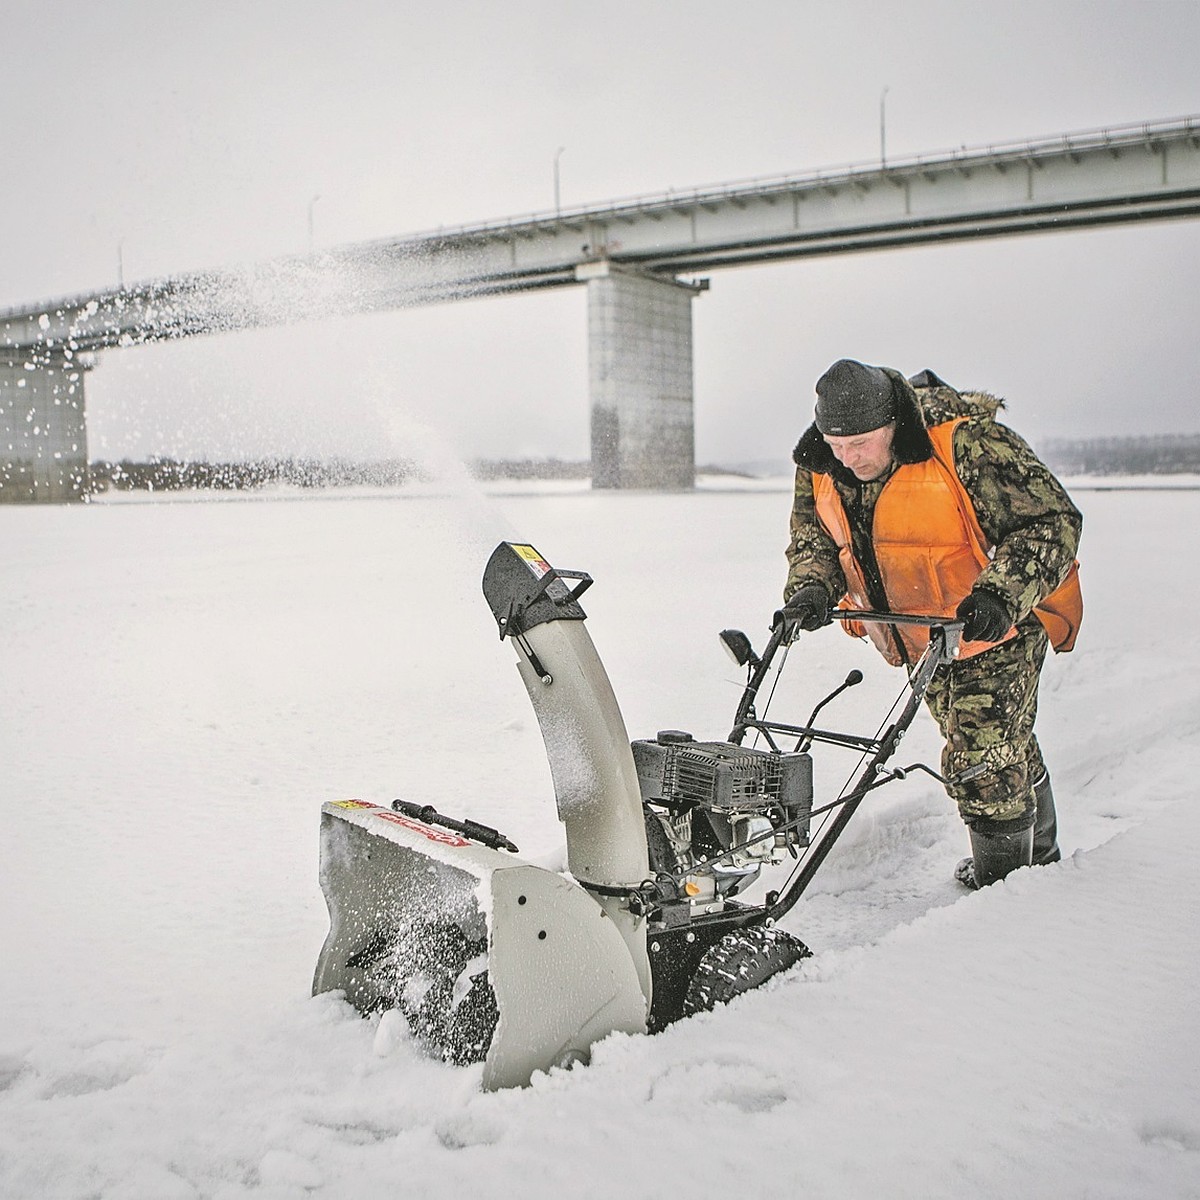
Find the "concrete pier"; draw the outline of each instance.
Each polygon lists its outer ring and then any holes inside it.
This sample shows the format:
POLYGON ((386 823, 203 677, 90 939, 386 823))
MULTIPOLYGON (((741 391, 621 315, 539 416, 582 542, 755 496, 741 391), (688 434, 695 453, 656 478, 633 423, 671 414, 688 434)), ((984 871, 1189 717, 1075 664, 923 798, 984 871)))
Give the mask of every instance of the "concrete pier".
POLYGON ((44 352, 31 359, 19 354, 6 356, 0 349, 0 503, 60 503, 82 499, 88 488, 88 460, 84 397, 84 363, 44 352))
POLYGON ((670 278, 655 277, 603 262, 581 265, 576 276, 587 283, 592 482, 595 488, 690 489, 694 483, 692 300, 707 284, 684 284, 670 278))

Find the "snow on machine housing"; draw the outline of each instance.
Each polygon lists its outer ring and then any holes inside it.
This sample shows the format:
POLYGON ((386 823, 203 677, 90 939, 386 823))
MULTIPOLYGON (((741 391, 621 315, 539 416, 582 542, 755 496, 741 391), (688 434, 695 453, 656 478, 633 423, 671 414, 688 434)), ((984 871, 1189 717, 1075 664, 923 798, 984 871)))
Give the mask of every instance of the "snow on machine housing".
POLYGON ((751 989, 809 954, 806 946, 774 923, 793 906, 867 792, 906 771, 882 769, 911 721, 935 668, 955 654, 960 625, 945 619, 847 611, 846 618, 931 625, 930 649, 910 673, 908 700, 894 722, 876 738, 817 730, 810 724, 823 704, 862 677, 856 671, 815 709, 806 726, 793 726, 758 718, 753 703, 785 636, 778 620, 761 659, 739 631, 724 631, 722 640, 748 675, 729 739, 705 742, 673 729, 631 744, 608 678, 584 624, 579 598, 593 580, 586 573, 554 569, 532 546, 505 542, 496 547, 485 569, 482 587, 503 639, 511 641, 542 732, 566 840, 569 878, 520 860, 512 843, 495 829, 398 799, 389 808, 358 800, 328 801, 322 808, 320 877, 332 923, 314 974, 313 994, 340 989, 360 1013, 399 1008, 420 1042, 449 1062, 482 1062, 484 1088, 525 1085, 536 1071, 586 1059, 591 1045, 613 1031, 650 1032, 751 989), (814 811, 810 746, 821 741, 858 751, 866 761, 853 786, 834 802, 814 811), (768 865, 799 857, 786 886, 756 905, 734 900, 768 865), (829 816, 815 845, 809 842, 810 818, 818 812, 829 816), (740 745, 749 730, 766 742, 765 750, 740 745))

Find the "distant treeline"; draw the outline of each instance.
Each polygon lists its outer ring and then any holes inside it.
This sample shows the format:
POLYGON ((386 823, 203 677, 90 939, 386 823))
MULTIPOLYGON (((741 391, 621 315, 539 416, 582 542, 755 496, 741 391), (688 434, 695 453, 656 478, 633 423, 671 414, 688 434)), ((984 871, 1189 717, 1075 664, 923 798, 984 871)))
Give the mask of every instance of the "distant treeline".
MULTIPOLYGON (((414 461, 399 459, 365 463, 338 459, 281 458, 236 462, 185 461, 168 458, 155 458, 145 461, 95 462, 91 464, 91 491, 247 490, 274 485, 314 488, 361 486, 391 487, 428 479, 430 474, 414 461)), ((1200 473, 1200 434, 1142 437, 1119 437, 1047 440, 1038 446, 1039 453, 1058 474, 1107 475, 1200 473)), ((523 480, 588 479, 591 469, 587 461, 524 458, 499 460, 480 459, 468 464, 472 477, 483 480, 523 480)), ((730 469, 712 466, 700 471, 736 473, 730 469)))
POLYGON ((1158 436, 1051 439, 1040 444, 1039 449, 1044 459, 1055 471, 1065 474, 1104 475, 1200 473, 1200 434, 1158 436))
POLYGON ((211 490, 242 490, 280 484, 308 488, 363 485, 372 486, 392 486, 404 483, 419 475, 410 462, 399 460, 369 463, 357 463, 348 461, 287 458, 234 462, 183 461, 169 458, 153 458, 146 461, 92 462, 91 469, 91 491, 124 490, 165 491, 200 489, 211 490))
POLYGON ((510 479, 515 480, 585 479, 591 476, 591 464, 586 461, 568 461, 555 458, 541 459, 524 458, 508 460, 475 460, 469 466, 472 477, 482 480, 510 479))
MULTIPOLYGON (((315 488, 362 486, 389 487, 430 478, 428 472, 407 459, 365 462, 300 458, 265 459, 242 462, 187 461, 156 457, 145 461, 93 462, 90 467, 92 491, 246 490, 275 485, 315 488)), ((586 479, 590 474, 590 463, 550 459, 478 460, 468 465, 472 476, 481 480, 586 479)))

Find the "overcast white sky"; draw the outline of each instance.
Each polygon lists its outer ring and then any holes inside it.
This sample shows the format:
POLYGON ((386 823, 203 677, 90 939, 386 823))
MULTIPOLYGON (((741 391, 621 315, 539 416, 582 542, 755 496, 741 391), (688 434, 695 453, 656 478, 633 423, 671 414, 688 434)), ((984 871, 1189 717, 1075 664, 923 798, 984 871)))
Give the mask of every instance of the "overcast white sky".
MULTIPOLYGON (((0 0, 6 62, 0 81, 6 133, 4 185, 0 193, 0 306, 51 297, 136 279, 305 250, 311 209, 316 247, 552 208, 556 152, 564 206, 877 158, 881 92, 886 87, 888 157, 1200 113, 1200 2, 1185 0, 864 3, 793 0, 512 0, 433 4, 420 0, 109 0, 0 0)), ((719 271, 695 306, 697 455, 701 462, 784 458, 811 414, 812 383, 830 361, 846 355, 914 371, 930 365, 956 385, 986 387, 1009 397, 1009 422, 1032 439, 1078 433, 1200 432, 1200 355, 1195 298, 1200 290, 1200 220, 719 271)), ((87 382, 92 455, 309 453, 587 456, 588 419, 584 290, 570 289, 106 353, 87 382)))

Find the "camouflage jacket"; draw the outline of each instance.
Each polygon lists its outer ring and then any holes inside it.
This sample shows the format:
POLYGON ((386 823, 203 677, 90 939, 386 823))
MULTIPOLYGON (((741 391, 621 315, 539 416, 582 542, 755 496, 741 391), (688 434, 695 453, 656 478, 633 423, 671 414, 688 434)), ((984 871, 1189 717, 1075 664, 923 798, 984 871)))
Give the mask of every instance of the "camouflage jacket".
MULTIPOLYGON (((1059 482, 1022 438, 994 419, 1003 402, 984 393, 959 393, 928 372, 915 378, 916 387, 897 372, 888 370, 897 391, 897 421, 893 452, 895 465, 926 461, 933 451, 926 429, 964 415, 953 436, 954 466, 973 504, 981 527, 994 548, 994 558, 982 571, 976 584, 1001 598, 1018 624, 1062 582, 1075 559, 1083 518, 1059 482)), ((787 557, 789 566, 784 599, 808 582, 822 583, 836 602, 846 588, 835 543, 816 519, 813 496, 813 472, 831 475, 853 529, 855 556, 863 568, 874 605, 888 607, 869 537, 874 506, 889 476, 864 484, 838 462, 814 424, 803 434, 793 454, 797 469, 787 557)))

